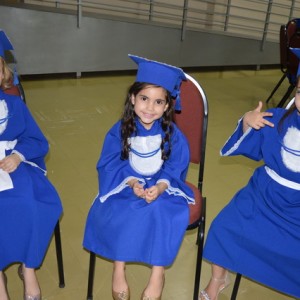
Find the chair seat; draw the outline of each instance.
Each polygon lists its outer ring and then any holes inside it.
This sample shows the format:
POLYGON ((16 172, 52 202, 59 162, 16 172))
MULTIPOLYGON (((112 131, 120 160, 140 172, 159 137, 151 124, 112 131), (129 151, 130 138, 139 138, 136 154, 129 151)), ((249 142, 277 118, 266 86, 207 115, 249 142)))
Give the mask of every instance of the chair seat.
POLYGON ((187 185, 192 189, 195 199, 195 205, 189 205, 190 212, 189 225, 189 229, 191 229, 197 227, 199 223, 202 209, 203 199, 201 194, 199 190, 196 186, 189 182, 186 182, 187 185))

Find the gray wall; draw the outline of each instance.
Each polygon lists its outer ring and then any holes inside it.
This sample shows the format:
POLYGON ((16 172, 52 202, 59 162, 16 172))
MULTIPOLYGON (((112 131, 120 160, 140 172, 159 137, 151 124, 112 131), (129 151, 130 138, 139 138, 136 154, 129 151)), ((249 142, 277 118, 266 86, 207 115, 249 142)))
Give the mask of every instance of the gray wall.
POLYGON ((255 65, 254 66, 279 64, 279 44, 272 42, 266 42, 264 50, 260 50, 260 41, 256 40, 208 32, 186 31, 185 38, 182 42, 180 28, 164 27, 152 24, 96 18, 91 16, 83 16, 80 29, 77 25, 77 19, 76 15, 51 11, 5 6, 0 6, 0 26, 10 38, 14 46, 19 74, 45 74, 74 72, 78 74, 84 72, 135 69, 135 65, 126 57, 129 53, 183 67, 255 65))

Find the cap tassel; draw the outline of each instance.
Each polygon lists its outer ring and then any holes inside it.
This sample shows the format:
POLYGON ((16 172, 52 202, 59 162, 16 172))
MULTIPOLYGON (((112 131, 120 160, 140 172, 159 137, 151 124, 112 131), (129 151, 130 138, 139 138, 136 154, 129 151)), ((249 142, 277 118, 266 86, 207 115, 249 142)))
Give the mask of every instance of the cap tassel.
POLYGON ((180 91, 177 91, 176 95, 175 104, 175 111, 181 111, 181 102, 180 95, 180 91))
POLYGON ((18 75, 15 67, 14 69, 14 75, 13 73, 14 77, 13 75, 14 79, 13 77, 13 83, 15 86, 19 84, 19 80, 18 75))

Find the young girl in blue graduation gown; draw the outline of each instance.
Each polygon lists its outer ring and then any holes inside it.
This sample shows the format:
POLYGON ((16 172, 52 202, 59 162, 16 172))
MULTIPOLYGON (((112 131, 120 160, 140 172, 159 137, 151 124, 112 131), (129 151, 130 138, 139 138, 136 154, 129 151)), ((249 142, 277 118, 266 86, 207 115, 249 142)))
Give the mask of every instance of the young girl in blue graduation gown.
POLYGON ((24 300, 41 300, 40 290, 35 273, 35 269, 41 266, 44 257, 55 226, 62 212, 61 201, 56 191, 45 175, 45 169, 44 158, 48 151, 48 143, 26 106, 20 97, 5 94, 5 89, 9 88, 12 81, 12 74, 3 58, 0 58, 0 179, 0 300, 6 300, 10 299, 6 288, 6 277, 3 270, 13 263, 21 263, 20 274, 24 281, 24 300))
POLYGON ((194 203, 192 191, 184 184, 189 162, 189 150, 187 140, 172 121, 173 107, 171 94, 178 91, 181 80, 185 78, 181 69, 136 57, 130 57, 139 64, 137 80, 129 89, 122 118, 107 133, 100 158, 97 165, 99 177, 99 194, 96 198, 90 210, 87 220, 83 246, 88 249, 106 258, 114 261, 114 265, 112 289, 114 299, 129 299, 129 289, 125 274, 125 262, 138 262, 152 265, 152 271, 148 284, 143 293, 141 299, 161 299, 164 281, 164 267, 172 264, 179 250, 189 219, 189 212, 188 203, 194 203))
POLYGON ((295 297, 300 297, 300 257, 299 253, 300 245, 300 85, 298 81, 295 103, 288 111, 282 108, 271 109, 261 113, 262 103, 260 102, 257 108, 245 114, 231 137, 227 141, 221 151, 222 156, 243 155, 254 160, 264 160, 264 164, 256 169, 248 184, 236 194, 232 200, 219 214, 212 223, 207 238, 204 250, 204 258, 212 262, 212 277, 207 287, 200 294, 199 300, 214 300, 218 298, 218 294, 228 285, 228 279, 227 270, 240 273, 267 286, 295 297))

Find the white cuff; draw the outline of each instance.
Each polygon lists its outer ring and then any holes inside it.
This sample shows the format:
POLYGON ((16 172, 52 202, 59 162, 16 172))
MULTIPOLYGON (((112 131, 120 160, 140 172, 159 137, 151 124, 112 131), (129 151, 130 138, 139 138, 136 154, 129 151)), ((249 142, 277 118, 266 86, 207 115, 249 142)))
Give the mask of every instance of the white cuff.
POLYGON ((17 154, 20 158, 22 162, 26 160, 24 156, 18 151, 16 150, 14 150, 10 153, 15 154, 17 154))

